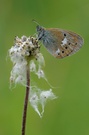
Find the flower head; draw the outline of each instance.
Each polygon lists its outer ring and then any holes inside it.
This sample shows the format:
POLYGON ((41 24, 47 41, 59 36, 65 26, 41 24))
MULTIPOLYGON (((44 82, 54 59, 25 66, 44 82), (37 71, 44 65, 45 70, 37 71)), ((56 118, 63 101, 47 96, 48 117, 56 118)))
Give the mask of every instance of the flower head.
POLYGON ((40 51, 40 44, 39 46, 38 41, 37 39, 33 37, 29 37, 27 38, 26 36, 22 36, 21 38, 16 37, 15 40, 14 44, 11 48, 10 50, 9 48, 9 55, 13 64, 14 65, 12 70, 11 73, 10 81, 12 82, 25 84, 26 78, 26 66, 28 62, 32 59, 34 59, 34 58, 38 60, 39 59, 40 51))
MULTIPOLYGON (((30 71, 34 73, 34 74, 38 76, 38 79, 40 79, 42 78, 46 80, 48 84, 49 84, 47 79, 43 70, 43 68, 45 64, 44 58, 42 54, 40 52, 40 46, 37 39, 33 37, 29 37, 23 36, 20 38, 16 37, 15 40, 14 44, 9 51, 9 55, 13 63, 13 67, 11 73, 10 80, 11 84, 13 83, 17 84, 18 83, 22 84, 26 86, 26 81, 27 65, 29 66, 30 71)), ((41 118, 44 112, 44 108, 47 101, 49 99, 51 100, 56 98, 56 97, 53 93, 51 89, 49 90, 42 90, 36 86, 30 86, 30 91, 29 100, 31 105, 34 109, 39 115, 41 118), (42 110, 40 112, 39 107, 41 105, 42 110)), ((30 79, 31 81, 31 78, 30 79)))

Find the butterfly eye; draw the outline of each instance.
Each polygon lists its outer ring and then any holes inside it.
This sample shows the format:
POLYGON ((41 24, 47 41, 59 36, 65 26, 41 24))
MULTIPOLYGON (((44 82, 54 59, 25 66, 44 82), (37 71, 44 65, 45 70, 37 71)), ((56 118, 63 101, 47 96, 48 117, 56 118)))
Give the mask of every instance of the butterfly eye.
POLYGON ((40 27, 39 30, 40 31, 43 29, 40 27))
POLYGON ((69 46, 71 43, 68 43, 69 46))
POLYGON ((42 29, 42 27, 38 25, 36 28, 37 28, 37 31, 41 31, 42 29))
POLYGON ((77 43, 74 44, 77 45, 77 43))

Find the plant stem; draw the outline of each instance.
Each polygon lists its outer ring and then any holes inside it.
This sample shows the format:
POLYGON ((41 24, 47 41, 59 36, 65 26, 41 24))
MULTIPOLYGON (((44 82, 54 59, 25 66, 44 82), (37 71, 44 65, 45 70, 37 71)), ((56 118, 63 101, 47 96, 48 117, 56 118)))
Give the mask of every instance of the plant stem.
POLYGON ((28 61, 27 68, 26 66, 27 69, 26 70, 27 74, 26 72, 27 79, 26 92, 24 104, 23 116, 22 123, 22 134, 20 135, 25 135, 26 123, 27 109, 29 97, 30 87, 30 74, 29 63, 28 61))

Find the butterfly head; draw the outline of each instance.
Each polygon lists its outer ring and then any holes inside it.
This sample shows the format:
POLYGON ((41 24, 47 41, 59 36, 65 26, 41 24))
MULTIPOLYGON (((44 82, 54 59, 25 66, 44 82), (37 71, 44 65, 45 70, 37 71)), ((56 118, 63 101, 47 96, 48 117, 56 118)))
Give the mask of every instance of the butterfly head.
POLYGON ((38 24, 36 28, 38 36, 38 40, 41 40, 44 35, 44 33, 45 29, 41 26, 39 25, 38 24))

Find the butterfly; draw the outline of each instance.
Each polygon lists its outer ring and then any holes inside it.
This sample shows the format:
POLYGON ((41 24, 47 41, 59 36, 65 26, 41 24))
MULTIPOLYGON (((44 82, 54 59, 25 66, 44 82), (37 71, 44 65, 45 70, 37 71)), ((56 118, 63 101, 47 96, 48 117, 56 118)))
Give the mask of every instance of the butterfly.
POLYGON ((39 41, 41 41, 46 48, 50 54, 52 54, 54 57, 59 58, 63 58, 67 56, 71 56, 71 55, 76 53, 82 46, 84 42, 83 38, 79 35, 75 33, 70 31, 57 28, 45 28, 39 25, 37 25, 36 30, 37 30, 38 40, 39 41))

